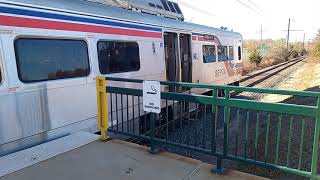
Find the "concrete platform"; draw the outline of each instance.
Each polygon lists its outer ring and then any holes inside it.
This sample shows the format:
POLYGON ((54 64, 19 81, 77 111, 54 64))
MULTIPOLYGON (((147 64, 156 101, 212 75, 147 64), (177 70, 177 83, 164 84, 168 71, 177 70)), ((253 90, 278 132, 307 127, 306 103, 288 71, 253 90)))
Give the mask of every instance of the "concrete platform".
POLYGON ((113 180, 142 180, 146 179, 159 180, 210 180, 214 179, 219 180, 245 180, 243 179, 261 180, 266 178, 258 177, 235 171, 228 171, 226 175, 221 176, 210 173, 211 165, 199 161, 165 152, 155 155, 148 153, 148 148, 134 144, 118 140, 111 140, 106 142, 97 141, 57 156, 45 161, 36 164, 16 172, 0 178, 2 180, 94 180, 98 179, 113 180))

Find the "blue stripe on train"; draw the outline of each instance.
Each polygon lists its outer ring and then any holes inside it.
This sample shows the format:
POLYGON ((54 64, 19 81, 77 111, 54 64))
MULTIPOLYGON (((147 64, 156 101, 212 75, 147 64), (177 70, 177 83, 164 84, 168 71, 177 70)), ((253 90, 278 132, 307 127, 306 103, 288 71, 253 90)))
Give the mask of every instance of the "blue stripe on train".
POLYGON ((144 26, 129 24, 118 22, 107 21, 94 19, 80 17, 70 16, 58 14, 48 13, 44 12, 40 12, 28 10, 14 8, 6 7, 0 7, 0 13, 5 13, 18 15, 22 15, 34 17, 39 17, 44 18, 55 19, 72 21, 88 23, 103 25, 121 27, 126 28, 130 28, 144 30, 160 32, 163 31, 159 28, 144 26))

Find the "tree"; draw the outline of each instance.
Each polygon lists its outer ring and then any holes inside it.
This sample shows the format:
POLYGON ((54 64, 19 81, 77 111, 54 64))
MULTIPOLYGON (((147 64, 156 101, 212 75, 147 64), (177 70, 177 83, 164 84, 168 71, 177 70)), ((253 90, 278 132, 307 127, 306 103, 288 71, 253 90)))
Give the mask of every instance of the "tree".
POLYGON ((254 48, 256 49, 254 49, 250 51, 249 60, 251 63, 256 63, 254 64, 259 65, 261 62, 263 58, 259 51, 257 50, 259 49, 254 48))
POLYGON ((320 42, 320 29, 319 29, 315 39, 316 42, 320 42))
POLYGON ((312 46, 312 50, 310 51, 312 51, 312 55, 316 57, 320 57, 320 29, 319 29, 313 44, 312 46))

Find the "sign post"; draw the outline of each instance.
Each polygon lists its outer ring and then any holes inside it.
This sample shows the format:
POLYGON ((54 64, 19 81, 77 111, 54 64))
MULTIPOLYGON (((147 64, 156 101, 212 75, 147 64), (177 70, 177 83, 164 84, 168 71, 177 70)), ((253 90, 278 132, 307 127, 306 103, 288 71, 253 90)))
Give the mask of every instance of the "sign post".
POLYGON ((144 81, 143 84, 143 105, 144 111, 148 112, 155 113, 159 114, 161 111, 161 93, 160 82, 158 81, 144 81))
POLYGON ((161 111, 161 95, 160 82, 158 81, 144 81, 143 84, 143 107, 144 111, 149 112, 150 112, 150 125, 151 129, 150 140, 150 152, 151 154, 155 154, 159 153, 159 149, 157 147, 156 149, 155 134, 155 121, 156 117, 155 113, 159 114, 161 111))

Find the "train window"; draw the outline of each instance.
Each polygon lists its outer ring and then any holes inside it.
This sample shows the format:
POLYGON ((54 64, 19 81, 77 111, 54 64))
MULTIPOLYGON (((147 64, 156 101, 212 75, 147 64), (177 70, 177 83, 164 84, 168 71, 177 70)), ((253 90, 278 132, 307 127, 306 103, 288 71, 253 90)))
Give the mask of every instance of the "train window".
POLYGON ((206 45, 204 46, 203 47, 203 61, 204 63, 208 63, 215 62, 216 60, 216 47, 212 45, 206 45))
POLYGON ((228 60, 228 47, 226 46, 218 46, 218 61, 221 62, 219 61, 224 61, 228 60))
POLYGON ((229 60, 234 60, 234 50, 233 46, 229 46, 229 60))
POLYGON ((81 40, 52 39, 28 38, 20 38, 15 41, 15 49, 18 73, 19 79, 23 82, 27 83, 41 81, 62 79, 88 76, 90 72, 88 52, 88 48, 86 42, 81 40))
POLYGON ((242 60, 242 51, 240 45, 238 48, 238 59, 241 60, 242 60))
POLYGON ((218 46, 218 60, 219 62, 222 61, 222 52, 223 50, 222 46, 218 46))
POLYGON ((103 41, 99 41, 98 44, 98 52, 99 66, 101 74, 121 73, 124 72, 139 71, 140 67, 139 47, 137 43, 135 42, 121 42, 103 41))

